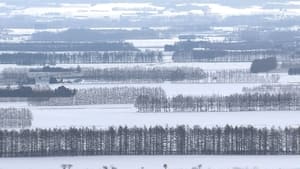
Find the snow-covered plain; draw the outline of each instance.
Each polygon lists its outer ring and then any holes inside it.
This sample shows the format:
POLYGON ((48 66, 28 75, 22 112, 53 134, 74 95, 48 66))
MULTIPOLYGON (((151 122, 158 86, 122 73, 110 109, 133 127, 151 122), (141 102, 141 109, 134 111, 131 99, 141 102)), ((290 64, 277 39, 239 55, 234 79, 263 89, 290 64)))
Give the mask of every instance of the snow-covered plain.
POLYGON ((126 40, 125 42, 132 43, 135 47, 142 48, 155 47, 159 47, 163 48, 166 45, 173 45, 174 43, 179 41, 179 39, 177 38, 173 38, 171 39, 152 39, 138 40, 140 39, 133 40, 135 39, 130 40, 126 40))
MULTIPOLYGON (((183 124, 192 126, 197 125, 208 127, 214 126, 233 125, 253 125, 257 127, 266 127, 279 126, 283 127, 300 125, 300 112, 213 112, 191 113, 138 113, 132 105, 100 105, 82 106, 50 107, 35 107, 29 106, 25 103, 1 103, 0 107, 26 107, 32 110, 34 116, 33 127, 46 128, 58 127, 67 128, 72 126, 81 127, 89 126, 106 127, 113 125, 144 126, 158 125, 169 126, 174 126, 183 124)), ((73 169, 98 169, 105 165, 111 165, 115 166, 119 169, 139 169, 143 167, 146 169, 162 169, 164 164, 168 164, 170 169, 190 169, 202 163, 204 169, 300 169, 300 156, 108 156, 94 157, 67 157, 33 158, 0 158, 0 169, 50 169, 61 168, 60 164, 74 164, 73 169)), ((20 15, 38 17, 44 22, 43 18, 78 18, 82 19, 91 18, 101 18, 106 17, 119 18, 123 15, 136 16, 141 9, 154 16, 172 16, 187 15, 191 14, 201 16, 205 14, 202 8, 207 8, 210 14, 226 17, 228 16, 251 15, 255 14, 268 15, 278 15, 278 13, 282 13, 282 9, 269 9, 259 6, 252 6, 241 9, 218 4, 207 4, 196 3, 190 5, 197 7, 196 10, 175 12, 164 7, 147 3, 91 4, 60 4, 49 7, 44 6, 32 7, 18 7, 3 3, 0 3, 0 7, 8 10, 0 12, 0 16, 18 16, 20 15)), ((219 94, 227 95, 241 91, 243 87, 251 87, 259 84, 174 84, 164 83, 161 84, 67 84, 68 87, 80 88, 95 87, 132 86, 140 87, 144 86, 149 87, 161 87, 166 90, 167 94, 171 96, 179 94, 190 95, 196 95, 219 94)), ((185 66, 200 67, 206 70, 235 69, 249 69, 250 63, 170 63, 166 64, 98 64, 80 65, 83 67, 95 67, 99 68, 112 67, 139 66, 151 67, 154 66, 185 66)), ((149 40, 145 41, 133 40, 130 41, 140 48, 147 48, 151 43, 151 47, 161 48, 166 44, 171 44, 178 40, 149 40)), ((283 83, 300 82, 300 76, 288 76, 283 73, 281 81, 283 83)), ((296 8, 291 8, 285 9, 284 14, 288 16, 300 16, 300 11, 296 8)), ((31 30, 26 30, 11 30, 10 34, 15 35, 32 34, 31 30)), ((290 1, 288 4, 296 6, 300 5, 298 1, 290 1)), ((72 66, 75 67, 78 65, 56 65, 66 67, 72 66)), ((13 67, 10 65, 0 66, 0 71, 4 67, 13 67)), ((12 66, 14 67, 22 67, 24 66, 12 66)))
POLYGON ((299 83, 300 81, 300 75, 291 75, 293 76, 286 74, 288 73, 279 73, 280 77, 280 83, 284 84, 289 83, 299 83))
POLYGON ((140 169, 144 166, 144 169, 163 169, 163 165, 167 164, 169 169, 192 169, 192 167, 196 167, 201 163, 204 169, 299 169, 300 156, 91 156, 87 157, 55 157, 33 158, 10 158, 0 159, 0 168, 3 169, 61 169, 61 164, 71 164, 73 165, 72 169, 100 169, 104 166, 113 166, 119 169, 140 169))
POLYGON ((159 125, 166 126, 188 125, 192 126, 197 125, 205 127, 224 126, 228 124, 233 125, 241 125, 245 126, 252 125, 258 127, 273 127, 300 126, 300 112, 296 111, 261 112, 195 112, 187 113, 189 112, 179 113, 140 113, 131 105, 91 105, 89 106, 67 106, 45 107, 28 107, 31 109, 34 118, 32 127, 45 128, 61 127, 65 128, 74 127, 85 127, 83 126, 105 128, 113 125, 118 126, 118 125, 137 126, 139 127, 159 125))

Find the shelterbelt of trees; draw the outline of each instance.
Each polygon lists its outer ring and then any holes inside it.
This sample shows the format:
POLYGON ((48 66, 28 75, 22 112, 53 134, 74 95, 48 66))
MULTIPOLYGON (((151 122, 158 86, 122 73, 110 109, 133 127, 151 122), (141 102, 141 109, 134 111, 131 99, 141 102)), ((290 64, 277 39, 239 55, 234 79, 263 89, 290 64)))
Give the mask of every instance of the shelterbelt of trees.
POLYGON ((86 128, 76 128, 64 129, 56 128, 52 129, 14 130, 0 130, 0 157, 16 157, 49 156, 106 155, 300 155, 300 127, 294 128, 289 127, 285 128, 262 128, 234 126, 203 128, 198 126, 190 127, 186 126, 168 127, 157 126, 140 128, 136 127, 129 128, 125 126, 117 126, 106 129, 86 128))
POLYGON ((171 98, 150 96, 144 95, 140 96, 136 99, 135 106, 139 112, 221 112, 244 111, 293 111, 300 110, 300 95, 296 93, 276 93, 272 94, 266 93, 256 93, 252 94, 246 93, 244 94, 234 94, 227 96, 185 96, 179 95, 171 98))
POLYGON ((42 52, 48 51, 48 52, 69 51, 135 51, 139 50, 132 45, 134 44, 119 42, 42 42, 44 43, 36 42, 26 42, 22 43, 0 43, 0 51, 10 51, 19 52, 23 51, 42 52))
POLYGON ((246 69, 230 70, 204 71, 203 69, 195 67, 178 67, 174 66, 170 67, 143 67, 139 66, 133 67, 121 67, 99 68, 81 68, 78 66, 75 68, 66 68, 45 66, 41 68, 32 68, 28 69, 18 68, 5 68, 2 72, 2 76, 7 84, 34 84, 41 79, 39 77, 45 77, 49 78, 49 83, 62 83, 66 80, 71 79, 76 79, 89 81, 112 82, 141 83, 162 83, 168 81, 176 83, 176 82, 203 83, 278 83, 281 75, 273 74, 255 74, 246 69))
POLYGON ((173 61, 178 62, 216 62, 220 61, 225 62, 252 62, 253 60, 272 57, 275 57, 281 61, 291 61, 298 58, 293 55, 297 55, 297 47, 290 45, 296 42, 294 39, 292 39, 285 41, 275 41, 277 42, 267 40, 253 41, 229 42, 230 43, 218 42, 196 41, 189 41, 191 40, 177 42, 173 45, 165 45, 165 51, 170 51, 174 52, 172 57, 173 61))
POLYGON ((133 104, 138 96, 142 95, 146 95, 160 97, 166 97, 166 93, 162 88, 158 87, 149 88, 147 87, 117 87, 107 88, 102 88, 79 89, 76 89, 76 94, 72 97, 54 97, 44 100, 38 99, 40 100, 29 100, 29 104, 37 106, 55 106, 78 105, 83 105, 104 104, 133 104))
POLYGON ((148 67, 150 68, 138 66, 136 67, 126 68, 115 68, 93 69, 86 69, 82 70, 82 77, 86 79, 93 79, 105 81, 147 81, 154 82, 172 81, 195 80, 199 80, 205 78, 205 73, 202 68, 184 67, 148 67))
POLYGON ((25 97, 29 98, 40 97, 71 97, 75 95, 76 91, 76 90, 65 88, 67 87, 61 86, 56 89, 52 90, 51 89, 35 90, 31 87, 23 86, 20 87, 16 88, 8 88, 10 87, 0 89, 0 97, 25 97))
POLYGON ((79 65, 75 68, 69 68, 57 67, 45 66, 41 68, 31 68, 27 71, 29 72, 33 72, 40 73, 44 72, 45 73, 69 73, 73 72, 78 73, 82 70, 81 69, 79 65))
MULTIPOLYGON (((101 68, 79 68, 81 67, 73 68, 45 67, 41 68, 22 69, 14 68, 7 68, 2 71, 2 77, 8 81, 12 83, 23 84, 30 84, 35 83, 36 79, 42 76, 50 76, 54 78, 66 78, 66 79, 70 78, 72 79, 77 78, 87 80, 94 80, 108 82, 153 82, 176 81, 181 81, 200 80, 206 78, 206 73, 201 68, 185 67, 145 67, 137 66, 135 67, 123 67, 101 68)), ((232 76, 235 74, 231 72, 232 76)), ((255 79, 255 77, 252 78, 255 79)))
POLYGON ((79 51, 81 52, 73 51, 63 51, 59 52, 55 51, 51 52, 26 52, 4 53, 0 54, 0 64, 7 64, 30 65, 53 64, 87 64, 110 63, 151 63, 162 62, 162 53, 154 51, 130 51, 124 50, 126 51, 79 51))
POLYGON ((278 75, 253 74, 248 70, 241 69, 233 70, 204 71, 203 69, 195 67, 151 67, 147 68, 138 66, 137 67, 123 68, 112 68, 96 69, 90 68, 86 69, 82 69, 82 75, 77 77, 84 79, 90 79, 102 81, 109 81, 142 82, 163 82, 167 81, 176 82, 181 82, 208 83, 277 83, 281 77, 278 75))
POLYGON ((271 84, 266 85, 261 85, 253 87, 245 87, 241 90, 245 93, 251 94, 260 93, 267 93, 272 94, 287 93, 296 94, 296 93, 300 94, 300 86, 296 84, 271 84))
POLYGON ((0 128, 24 128, 31 127, 33 116, 30 110, 29 109, 21 108, 23 109, 9 108, 0 108, 0 128))

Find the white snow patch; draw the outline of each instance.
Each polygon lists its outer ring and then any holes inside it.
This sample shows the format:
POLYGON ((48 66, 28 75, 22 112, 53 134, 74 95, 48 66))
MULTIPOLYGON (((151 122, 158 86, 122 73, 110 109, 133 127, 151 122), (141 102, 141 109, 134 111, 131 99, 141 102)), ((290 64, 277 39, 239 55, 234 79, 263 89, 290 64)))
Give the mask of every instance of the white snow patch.
POLYGON ((136 15, 140 11, 146 11, 150 13, 156 13, 160 10, 164 10, 164 7, 156 6, 149 3, 110 3, 88 4, 89 3, 83 4, 66 4, 64 3, 57 6, 47 6, 31 7, 22 9, 18 9, 11 11, 10 15, 14 16, 15 15, 23 15, 43 17, 65 17, 78 18, 86 17, 93 18, 104 17, 108 16, 114 18, 118 18, 123 15, 136 15))
POLYGON ((54 157, 32 158, 0 158, 0 168, 3 169, 51 169, 57 169, 61 168, 61 164, 73 164, 72 169, 98 169, 105 165, 109 167, 114 166, 120 169, 140 169, 142 166, 146 169, 162 169, 164 164, 167 164, 169 169, 182 169, 195 167, 202 163, 203 169, 299 169, 300 156, 89 156, 85 157, 54 157))
POLYGON ((300 75, 288 75, 288 73, 279 73, 280 77, 280 83, 284 84, 291 83, 295 83, 299 84, 300 82, 300 75))
POLYGON ((300 1, 291 1, 286 4, 293 5, 298 5, 296 6, 300 5, 300 1))
POLYGON ((142 40, 138 39, 134 39, 126 40, 125 42, 131 43, 136 47, 162 47, 162 48, 166 45, 173 45, 174 43, 179 41, 179 39, 177 38, 173 38, 171 39, 146 39, 142 40))
POLYGON ((65 31, 69 29, 67 28, 51 29, 39 29, 23 28, 12 28, 4 30, 7 31, 9 35, 32 35, 33 33, 42 32, 51 32, 55 33, 65 31))
MULTIPOLYGON (((275 16, 282 13, 286 15, 296 16, 300 15, 300 11, 297 9, 281 9, 277 8, 271 9, 267 9, 260 6, 251 6, 244 8, 236 8, 219 4, 213 3, 193 3, 194 6, 203 7, 208 7, 209 9, 207 12, 211 14, 218 15, 224 17, 232 16, 253 15, 273 15, 275 16)), ((297 1, 291 2, 291 4, 297 4, 298 6, 298 2, 297 1)))
POLYGON ((300 124, 300 112, 296 111, 249 112, 195 112, 190 113, 186 112, 180 113, 138 113, 132 105, 91 105, 87 106, 62 106, 50 107, 46 106, 38 107, 28 107, 31 109, 34 118, 33 123, 33 128, 48 128, 61 127, 66 128, 73 127, 82 127, 86 126, 91 127, 98 127, 105 128, 113 125, 115 126, 122 125, 143 127, 144 126, 151 126, 158 125, 167 126, 188 125, 192 126, 197 125, 205 127, 224 126, 228 124, 233 125, 242 125, 246 126, 251 125, 258 127, 274 127, 299 126, 300 124))

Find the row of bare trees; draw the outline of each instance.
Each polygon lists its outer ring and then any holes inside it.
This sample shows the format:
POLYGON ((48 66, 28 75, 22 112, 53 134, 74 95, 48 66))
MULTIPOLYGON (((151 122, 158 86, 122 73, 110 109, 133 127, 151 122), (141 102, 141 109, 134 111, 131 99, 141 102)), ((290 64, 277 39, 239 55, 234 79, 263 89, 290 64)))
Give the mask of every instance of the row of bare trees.
POLYGON ((157 87, 158 88, 136 87, 113 87, 111 88, 100 88, 78 89, 76 90, 76 94, 72 97, 56 97, 50 98, 46 100, 30 100, 30 104, 38 106, 54 106, 75 105, 82 105, 105 104, 133 104, 138 96, 143 95, 166 97, 165 91, 161 88, 157 87))
POLYGON ((26 43, 28 42, 21 43, 17 42, 15 43, 0 43, 0 50, 3 51, 25 52, 29 53, 46 52, 77 52, 82 51, 80 52, 89 51, 137 51, 139 50, 132 45, 134 44, 122 42, 42 42, 44 43, 38 42, 32 42, 26 43))
POLYGON ((241 90, 245 93, 252 93, 250 94, 259 93, 293 93, 299 93, 300 95, 300 86, 296 84, 271 84, 273 85, 267 84, 269 85, 261 85, 253 87, 245 87, 241 90))
POLYGON ((187 67, 144 67, 139 66, 135 67, 127 67, 96 69, 91 68, 82 70, 82 78, 87 79, 91 79, 103 81, 117 81, 138 82, 155 82, 174 81, 195 80, 199 80, 205 78, 205 73, 201 68, 187 67))
POLYGON ((23 84, 34 83, 42 78, 46 78, 73 79, 81 79, 89 81, 110 82, 124 82, 131 83, 148 82, 152 83, 156 82, 175 81, 198 81, 204 78, 206 74, 201 68, 187 67, 143 67, 139 66, 133 67, 128 67, 123 67, 96 68, 82 68, 78 67, 75 69, 52 68, 48 67, 53 72, 44 71, 45 67, 41 69, 29 69, 7 68, 2 71, 2 75, 3 79, 7 80, 7 84, 23 84), (72 70, 72 72, 67 72, 64 70, 72 70), (54 73, 53 69, 57 70, 54 73))
POLYGON ((0 88, 0 98, 8 98, 12 97, 19 98, 41 98, 60 97, 71 97, 75 95, 76 94, 76 90, 74 89, 70 89, 63 86, 61 86, 55 89, 47 89, 39 90, 34 88, 30 86, 19 86, 16 88, 12 88, 8 86, 9 87, 4 88, 0 88))
POLYGON ((295 93, 277 93, 273 94, 265 93, 260 93, 250 94, 244 93, 246 94, 234 94, 227 96, 221 96, 217 95, 209 96, 185 96, 179 95, 171 98, 142 95, 136 99, 135 106, 139 112, 221 112, 244 111, 293 111, 300 110, 300 95, 295 93))
POLYGON ((170 51, 174 52, 173 57, 174 62, 251 62, 257 59, 263 59, 271 57, 274 57, 278 59, 278 61, 286 61, 291 62, 296 61, 300 59, 297 54, 297 48, 291 44, 296 42, 291 39, 285 42, 281 41, 280 42, 268 41, 243 41, 231 43, 218 42, 190 41, 183 41, 177 42, 173 45, 165 45, 165 51, 170 51))
POLYGON ((136 127, 131 128, 119 126, 106 129, 87 128, 53 129, 30 129, 16 131, 12 130, 0 130, 0 157, 7 157, 36 156, 65 156, 88 155, 201 155, 205 154, 218 155, 231 155, 235 154, 244 155, 296 155, 300 154, 300 128, 256 128, 251 126, 245 127, 232 126, 204 128, 198 126, 190 127, 186 126, 168 127, 157 126, 140 128, 136 127))
POLYGON ((206 78, 199 80, 201 84, 202 83, 278 83, 280 79, 280 75, 274 74, 256 74, 252 73, 248 70, 244 69, 239 69, 237 70, 225 70, 209 71, 205 72, 205 76, 206 78))
POLYGON ((202 83, 276 83, 280 80, 280 76, 275 74, 255 74, 246 69, 230 70, 204 71, 200 68, 194 67, 151 67, 147 68, 139 67, 134 67, 130 68, 117 68, 95 69, 83 69, 82 73, 81 78, 86 79, 90 79, 104 81, 116 81, 139 82, 143 81, 150 82, 162 82, 166 81, 177 82, 202 83))
POLYGON ((23 109, 25 108, 20 109, 12 108, 1 108, 0 111, 0 128, 24 128, 31 127, 33 117, 31 111, 28 109, 23 109))
POLYGON ((162 53, 154 51, 113 51, 97 52, 93 51, 83 52, 85 51, 79 52, 69 52, 48 52, 47 53, 39 52, 23 53, 25 52, 17 53, 4 53, 0 54, 0 64, 9 64, 30 65, 53 64, 88 64, 111 63, 154 63, 162 61, 162 53))
POLYGON ((44 67, 40 69, 27 69, 7 68, 2 71, 2 76, 6 84, 25 84, 34 83, 44 78, 64 79, 64 80, 68 81, 68 79, 79 79, 89 81, 117 83, 123 82, 130 83, 160 83, 168 81, 175 83, 278 83, 280 79, 280 75, 276 74, 255 74, 246 69, 230 70, 216 70, 204 71, 203 69, 196 67, 143 67, 139 66, 133 67, 128 67, 123 67, 95 68, 72 68, 44 67))

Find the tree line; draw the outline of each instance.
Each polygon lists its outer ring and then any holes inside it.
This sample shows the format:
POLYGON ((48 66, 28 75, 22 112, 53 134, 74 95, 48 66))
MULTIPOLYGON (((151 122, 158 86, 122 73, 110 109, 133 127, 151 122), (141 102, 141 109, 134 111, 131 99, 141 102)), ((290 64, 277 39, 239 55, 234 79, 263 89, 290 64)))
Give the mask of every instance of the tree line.
POLYGON ((246 69, 230 70, 204 71, 203 69, 196 67, 143 67, 139 66, 133 67, 120 67, 98 68, 80 68, 79 66, 76 68, 65 68, 44 66, 43 68, 19 69, 15 68, 7 68, 2 71, 3 78, 5 79, 7 84, 33 84, 37 81, 39 81, 41 77, 49 78, 51 83, 58 83, 68 79, 76 79, 90 81, 88 80, 96 81, 138 83, 142 82, 145 83, 161 83, 167 81, 178 83, 254 83, 276 83, 280 80, 280 75, 272 74, 255 74, 246 69))
POLYGON ((279 61, 292 62, 299 61, 299 58, 295 56, 281 50, 274 49, 272 50, 267 49, 247 50, 238 50, 224 51, 217 49, 209 50, 197 49, 193 49, 195 50, 187 51, 176 51, 173 55, 172 57, 175 62, 253 62, 254 60, 265 59, 272 57, 274 57, 279 61))
POLYGON ((60 64, 87 64, 110 63, 154 63, 162 61, 162 53, 154 51, 106 51, 102 52, 94 51, 87 51, 75 52, 66 51, 62 52, 30 52, 4 53, 0 54, 0 64, 7 64, 30 65, 36 65, 53 64, 51 65, 60 64))
POLYGON ((29 76, 28 70, 26 69, 9 68, 5 68, 1 73, 2 79, 1 79, 4 84, 9 85, 13 85, 15 84, 20 85, 31 84, 35 84, 36 82, 35 78, 29 76))
POLYGON ((177 42, 173 45, 166 45, 165 48, 166 51, 190 51, 194 49, 200 48, 207 49, 212 49, 210 50, 217 49, 227 51, 239 50, 250 51, 248 50, 265 49, 281 49, 277 46, 280 42, 276 44, 269 41, 243 41, 232 43, 217 42, 205 41, 193 41, 187 40, 189 41, 181 41, 177 42))
POLYGON ((300 73, 300 68, 299 67, 297 68, 289 68, 288 71, 288 75, 299 75, 300 73))
POLYGON ((26 128, 31 127, 33 117, 31 111, 28 109, 23 109, 25 108, 20 109, 12 108, 0 108, 0 128, 26 128))
POLYGON ((76 90, 65 88, 67 87, 61 86, 53 90, 49 89, 41 90, 36 90, 31 87, 27 86, 21 86, 17 88, 9 88, 11 87, 4 88, 0 88, 0 97, 19 97, 34 98, 38 98, 61 97, 71 97, 75 95, 76 91, 76 90))
POLYGON ((177 42, 173 45, 165 45, 165 51, 170 51, 174 52, 172 57, 174 62, 251 62, 258 59, 274 57, 281 61, 286 61, 299 60, 299 58, 294 56, 296 52, 296 48, 291 45, 289 49, 285 49, 285 45, 289 46, 289 42, 283 45, 283 42, 272 43, 268 41, 246 41, 234 43, 215 42, 197 41, 191 41, 189 40, 177 42))
POLYGON ((52 73, 50 72, 55 73, 55 72, 59 73, 61 72, 61 73, 65 72, 66 73, 74 72, 78 73, 81 72, 81 69, 79 65, 75 68, 68 68, 58 67, 44 66, 41 68, 31 68, 27 71, 30 72, 47 72, 52 73))
POLYGON ((44 43, 36 42, 24 42, 22 43, 0 43, 0 51, 7 51, 22 52, 26 52, 30 51, 35 52, 43 52, 47 51, 49 52, 53 52, 64 51, 62 52, 71 51, 137 51, 138 49, 133 46, 133 44, 121 42, 42 42, 44 43))
POLYGON ((244 69, 234 70, 226 70, 208 71, 204 71, 203 69, 195 67, 151 67, 147 68, 143 67, 127 67, 122 68, 106 68, 102 69, 88 68, 82 69, 82 74, 76 77, 87 80, 93 80, 115 82, 125 81, 126 82, 161 82, 170 81, 176 83, 176 82, 203 83, 276 83, 280 80, 280 76, 275 74, 254 74, 249 71, 244 69))
POLYGON ((133 104, 138 96, 143 95, 166 97, 166 93, 163 89, 158 87, 156 88, 139 87, 141 88, 133 87, 113 87, 111 88, 100 88, 78 89, 76 90, 76 94, 72 97, 56 97, 50 98, 46 100, 29 100, 31 105, 40 106, 56 106, 77 105, 82 105, 105 104, 133 104))
POLYGON ((173 97, 168 98, 166 97, 160 97, 143 95, 139 96, 136 100, 135 105, 139 112, 221 112, 244 111, 282 111, 280 110, 291 111, 300 110, 300 95, 296 93, 276 93, 272 94, 268 93, 255 93, 253 94, 246 93, 242 94, 234 94, 227 96, 221 96, 217 95, 209 96, 184 96, 180 95, 173 97))
POLYGON ((199 80, 205 78, 205 73, 201 68, 187 67, 142 67, 138 66, 136 67, 125 67, 97 69, 93 68, 85 69, 82 70, 82 78, 87 79, 91 79, 103 81, 115 81, 138 82, 140 81, 145 82, 149 81, 150 82, 155 82, 174 81, 195 80, 199 80))
POLYGON ((245 93, 249 93, 253 94, 258 93, 267 93, 271 94, 278 93, 289 93, 296 94, 296 93, 300 94, 300 86, 296 84, 279 84, 273 85, 275 84, 269 85, 270 84, 266 85, 261 85, 253 87, 245 87, 241 90, 245 93))
POLYGON ((203 128, 198 126, 190 127, 186 126, 168 127, 157 126, 149 127, 132 127, 130 128, 125 126, 111 127, 107 129, 87 128, 78 128, 62 129, 58 128, 50 129, 36 129, 12 130, 0 130, 0 157, 20 157, 43 156, 62 156, 107 155, 300 155, 300 127, 290 128, 292 127, 280 128, 256 128, 252 126, 243 127, 243 126, 228 126, 220 127, 203 128))
POLYGON ((248 70, 244 69, 240 69, 236 70, 225 70, 209 71, 205 72, 205 78, 197 82, 204 83, 277 83, 280 79, 280 75, 272 74, 256 74, 252 73, 248 70))

